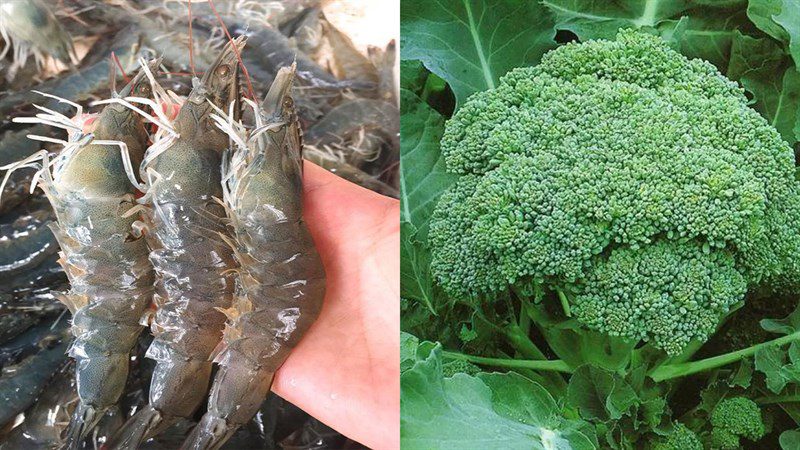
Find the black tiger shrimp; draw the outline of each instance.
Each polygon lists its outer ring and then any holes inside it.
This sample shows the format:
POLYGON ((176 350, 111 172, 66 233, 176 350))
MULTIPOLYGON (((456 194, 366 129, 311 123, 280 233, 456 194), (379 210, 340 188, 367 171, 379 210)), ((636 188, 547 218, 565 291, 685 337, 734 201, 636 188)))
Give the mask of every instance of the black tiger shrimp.
MULTIPOLYGON (((191 417, 207 396, 213 362, 209 357, 221 340, 226 316, 219 310, 230 307, 234 289, 234 271, 238 266, 226 241, 228 234, 224 208, 213 199, 223 195, 220 169, 223 151, 228 147, 228 136, 216 128, 210 117, 215 108, 238 102, 239 92, 236 55, 244 44, 243 38, 230 42, 200 80, 194 79, 194 87, 174 119, 162 118, 153 144, 148 150, 139 170, 146 183, 139 188, 146 194, 140 201, 145 209, 151 247, 150 259, 157 273, 155 301, 157 308, 151 327, 154 338, 146 356, 157 361, 149 393, 149 404, 128 420, 111 444, 111 448, 135 448, 145 439, 158 433, 179 419, 191 417)), ((175 101, 151 79, 157 100, 163 105, 175 101)))
POLYGON ((222 343, 215 353, 215 360, 219 366, 208 401, 208 411, 183 444, 183 449, 218 449, 241 426, 255 414, 269 391, 275 373, 319 314, 325 290, 325 273, 314 243, 303 220, 302 207, 302 142, 299 124, 290 92, 295 72, 293 65, 279 71, 265 99, 259 106, 246 99, 255 114, 255 128, 248 130, 236 123, 233 111, 227 118, 213 116, 218 126, 226 131, 236 149, 223 161, 224 200, 235 236, 236 257, 241 264, 234 303, 226 312, 228 318, 222 343))
MULTIPOLYGON (((76 337, 68 353, 76 360, 77 389, 80 401, 70 425, 67 445, 74 448, 121 396, 127 379, 130 352, 143 327, 138 323, 152 300, 154 277, 145 240, 131 230, 136 217, 125 214, 135 203, 135 192, 126 175, 120 148, 138 160, 144 152, 147 136, 142 120, 133 112, 119 105, 108 105, 98 115, 83 115, 81 105, 60 99, 78 109, 73 120, 48 108, 37 106, 42 112, 34 118, 16 118, 15 122, 36 122, 55 126, 69 131, 68 141, 32 135, 32 139, 63 144, 63 149, 53 160, 45 149, 9 167, 6 178, 17 168, 36 166, 40 167, 32 183, 32 190, 38 184, 44 191, 56 214, 57 222, 51 228, 61 247, 60 260, 72 287, 59 298, 72 313, 72 334, 76 337)), ((150 89, 141 72, 117 96, 148 95, 150 89)))

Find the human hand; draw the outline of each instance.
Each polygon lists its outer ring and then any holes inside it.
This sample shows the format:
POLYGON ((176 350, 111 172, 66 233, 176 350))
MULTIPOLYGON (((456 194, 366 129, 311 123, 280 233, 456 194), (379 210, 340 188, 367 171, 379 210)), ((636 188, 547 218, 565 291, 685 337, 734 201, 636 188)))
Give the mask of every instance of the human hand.
POLYGON ((304 216, 326 270, 326 294, 320 315, 276 375, 272 390, 329 426, 356 441, 375 449, 399 449, 399 443, 399 249, 399 201, 372 192, 342 179, 311 163, 304 162, 304 216))

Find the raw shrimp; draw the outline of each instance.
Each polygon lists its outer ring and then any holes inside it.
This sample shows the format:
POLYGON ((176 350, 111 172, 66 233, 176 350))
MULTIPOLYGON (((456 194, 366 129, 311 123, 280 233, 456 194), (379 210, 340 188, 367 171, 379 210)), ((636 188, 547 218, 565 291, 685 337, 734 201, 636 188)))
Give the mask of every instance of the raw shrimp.
POLYGON ((224 199, 237 240, 236 255, 241 265, 235 301, 225 312, 228 317, 223 341, 215 353, 215 361, 220 365, 209 396, 208 411, 184 443, 183 449, 217 449, 257 412, 268 393, 275 373, 319 314, 325 290, 325 277, 322 263, 302 217, 302 184, 301 133, 290 92, 295 70, 293 66, 281 69, 260 108, 248 101, 255 111, 255 128, 249 131, 236 122, 232 114, 226 118, 214 116, 216 123, 229 134, 237 150, 224 163, 225 192, 224 199))
MULTIPOLYGON (((106 88, 111 67, 116 64, 105 56, 100 59, 65 76, 40 83, 30 88, 37 91, 47 92, 55 96, 69 99, 75 102, 83 101, 91 97, 96 91, 106 88)), ((118 31, 111 40, 113 44, 101 52, 104 56, 113 51, 122 65, 123 70, 128 71, 134 68, 136 63, 139 49, 140 31, 135 27, 130 26, 118 31)), ((22 106, 26 106, 33 102, 34 96, 27 90, 15 92, 4 95, 0 101, 0 117, 7 116, 22 106)), ((68 104, 50 100, 45 106, 63 114, 69 111, 68 104)))
POLYGON ((394 148, 400 145, 397 141, 399 118, 399 112, 393 104, 385 101, 379 100, 357 98, 342 103, 331 110, 320 120, 310 128, 305 135, 308 141, 316 145, 327 145, 343 141, 361 130, 368 130, 376 134, 385 136, 394 148))
POLYGON ((306 146, 304 150, 303 158, 335 174, 344 179, 381 194, 395 198, 399 198, 399 190, 383 182, 376 177, 371 175, 347 162, 343 156, 337 153, 327 149, 310 146, 306 146))
POLYGON ((42 0, 29 0, 25 1, 5 1, 0 4, 0 34, 5 42, 5 46, 0 53, 0 59, 13 47, 13 62, 8 69, 7 77, 12 80, 17 70, 25 64, 29 54, 33 53, 38 65, 41 65, 45 55, 50 55, 66 63, 70 63, 74 53, 72 40, 58 21, 53 13, 42 0))
MULTIPOLYGON (((237 267, 232 250, 224 240, 228 234, 224 208, 213 199, 222 197, 221 168, 222 153, 228 146, 228 136, 214 126, 210 116, 215 105, 224 107, 239 98, 238 74, 236 52, 245 45, 242 38, 228 44, 201 80, 194 79, 194 87, 174 120, 163 117, 153 145, 148 149, 140 171, 147 184, 141 188, 146 194, 142 201, 153 204, 147 214, 152 250, 150 258, 159 276, 155 301, 158 308, 151 326, 154 338, 146 356, 157 361, 149 393, 150 403, 131 418, 112 442, 111 448, 137 448, 142 440, 158 433, 180 418, 191 417, 204 400, 209 386, 212 365, 210 355, 221 339, 226 316, 219 310, 230 307, 234 288, 234 271, 237 267)), ((170 100, 162 95, 155 88, 158 102, 170 100)))
POLYGON ((39 449, 43 450, 56 448, 63 444, 61 434, 68 424, 70 406, 78 402, 75 390, 75 380, 72 368, 68 365, 51 378, 49 383, 39 395, 34 405, 25 412, 25 419, 23 423, 12 430, 0 445, 0 450, 39 449))
MULTIPOLYGON (((99 115, 83 116, 81 107, 75 104, 79 112, 74 120, 46 108, 35 118, 19 118, 14 121, 51 124, 69 130, 69 141, 62 141, 65 149, 50 163, 47 151, 42 151, 8 169, 31 165, 41 159, 40 183, 56 214, 58 224, 50 226, 61 247, 61 263, 70 280, 71 288, 60 300, 72 311, 72 332, 76 338, 69 354, 76 359, 76 376, 80 403, 75 412, 68 434, 67 445, 74 448, 96 424, 107 409, 115 404, 123 392, 128 372, 129 353, 143 327, 138 323, 152 299, 154 278, 153 270, 148 260, 148 249, 145 241, 132 234, 132 225, 136 218, 125 214, 135 203, 134 190, 127 178, 119 146, 140 159, 148 139, 142 120, 135 113, 120 105, 107 105, 99 115)), ((141 72, 122 90, 121 95, 148 95, 149 88, 141 72)))

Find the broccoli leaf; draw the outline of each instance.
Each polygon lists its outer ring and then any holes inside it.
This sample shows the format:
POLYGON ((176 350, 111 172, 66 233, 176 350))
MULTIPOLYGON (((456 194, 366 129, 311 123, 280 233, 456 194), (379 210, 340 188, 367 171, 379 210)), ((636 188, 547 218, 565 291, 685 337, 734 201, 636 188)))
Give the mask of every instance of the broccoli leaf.
POLYGON ((518 0, 463 0, 447 2, 420 0, 404 0, 401 4, 401 58, 421 60, 428 69, 448 82, 456 96, 457 104, 462 104, 470 94, 495 87, 499 78, 512 68, 530 65, 538 62, 544 52, 554 47, 552 19, 543 6, 536 1, 518 0))
POLYGON ((656 0, 618 0, 614 1, 600 0, 545 0, 541 2, 552 11, 556 18, 556 28, 560 30, 568 30, 574 33, 582 40, 602 38, 612 39, 620 28, 627 28, 654 27, 664 20, 671 18, 686 9, 688 2, 681 0, 660 1, 656 0))
POLYGON ((771 346, 759 350, 756 354, 755 359, 755 365, 756 369, 765 374, 767 386, 773 393, 780 393, 789 381, 784 373, 785 361, 785 353, 778 347, 771 346))
MULTIPOLYGON (((498 448, 511 449, 592 449, 597 448, 588 437, 578 430, 578 426, 560 418, 557 403, 540 385, 517 374, 482 374, 476 377, 460 373, 445 379, 442 375, 441 344, 422 343, 417 347, 414 365, 401 374, 401 444, 404 449, 498 448)), ((404 351, 407 356, 412 348, 409 344, 404 351)), ((408 338, 406 343, 414 343, 408 338)))
POLYGON ((728 64, 734 32, 741 24, 747 20, 742 11, 719 11, 707 12, 701 14, 684 16, 676 20, 666 20, 657 27, 661 37, 684 55, 690 58, 699 58, 709 61, 724 72, 728 64))
POLYGON ((728 385, 731 387, 741 387, 746 389, 750 386, 754 369, 752 360, 748 359, 743 359, 731 374, 727 381, 728 385))
POLYGON ((788 335, 800 329, 800 308, 796 308, 795 310, 783 319, 764 319, 760 321, 760 325, 764 330, 773 333, 788 335))
POLYGON ((782 450, 795 450, 800 448, 800 430, 789 430, 782 433, 779 438, 779 443, 782 450))
POLYGON ((412 367, 416 361, 416 353, 419 346, 419 341, 417 337, 405 332, 401 332, 400 349, 400 367, 401 373, 404 372, 412 367))
MULTIPOLYGON (((755 355, 755 368, 765 374, 767 386, 773 393, 780 394, 788 384, 800 385, 800 344, 794 340, 785 350, 781 346, 775 345, 767 346, 758 350, 755 355)), ((765 319, 760 322, 761 326, 767 331, 791 336, 800 333, 800 306, 784 319, 765 319)))
POLYGON ((789 50, 796 65, 800 64, 800 0, 783 0, 783 5, 781 14, 773 17, 774 21, 785 29, 789 37, 789 50))
POLYGON ((401 222, 410 222, 417 230, 417 239, 424 243, 426 239, 429 219, 439 197, 454 181, 456 177, 446 172, 444 161, 440 152, 439 145, 444 129, 444 118, 408 90, 402 89, 401 94, 401 141, 400 180, 401 222))
POLYGON ((417 95, 420 95, 424 87, 428 74, 421 62, 417 60, 404 60, 400 62, 400 85, 401 89, 405 89, 410 91, 417 95))
POLYGON ((571 406, 578 408, 583 419, 590 420, 607 421, 620 419, 624 415, 630 415, 632 409, 638 407, 639 400, 635 391, 627 382, 617 375, 599 368, 588 365, 584 365, 578 368, 573 374, 570 380, 567 393, 567 403, 571 406))
POLYGON ((788 143, 793 144, 800 138, 795 132, 800 116, 800 75, 794 67, 790 65, 781 48, 772 40, 765 38, 755 38, 744 35, 737 31, 734 36, 727 76, 741 82, 745 89, 754 95, 754 106, 781 134, 788 143))
POLYGON ((750 0, 747 9, 747 14, 751 21, 761 30, 770 36, 780 41, 788 41, 788 36, 785 29, 779 24, 774 21, 774 16, 781 14, 783 0, 750 0))
POLYGON ((401 222, 401 297, 414 299, 423 302, 433 315, 437 314, 433 302, 433 281, 430 272, 430 253, 423 245, 416 240, 417 230, 411 222, 401 222))

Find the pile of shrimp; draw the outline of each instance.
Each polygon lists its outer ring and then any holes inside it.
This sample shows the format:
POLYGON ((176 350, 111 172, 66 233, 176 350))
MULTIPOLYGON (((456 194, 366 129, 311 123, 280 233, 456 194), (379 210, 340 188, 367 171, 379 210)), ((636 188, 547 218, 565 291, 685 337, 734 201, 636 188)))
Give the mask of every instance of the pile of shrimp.
POLYGON ((322 442, 334 448, 344 445, 344 438, 280 399, 268 396, 274 374, 317 317, 325 292, 325 272, 302 216, 302 158, 306 158, 347 179, 386 195, 397 196, 398 118, 393 43, 362 56, 313 1, 279 2, 65 0, 56 3, 35 0, 0 6, 0 116, 14 118, 0 123, 0 282, 0 398, 10 407, 0 413, 0 448, 174 448, 199 449, 272 447, 277 439, 296 449, 322 442), (70 37, 87 24, 100 24, 105 36, 70 37), (290 416, 303 427, 276 429, 276 420, 290 416), (42 33, 24 34, 34 24, 45 25, 42 33))

